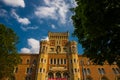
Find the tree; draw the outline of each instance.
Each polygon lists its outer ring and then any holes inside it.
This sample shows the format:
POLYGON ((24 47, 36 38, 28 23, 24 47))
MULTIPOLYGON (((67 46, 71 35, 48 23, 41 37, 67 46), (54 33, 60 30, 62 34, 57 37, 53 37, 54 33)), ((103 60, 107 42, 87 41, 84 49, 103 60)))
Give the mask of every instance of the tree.
POLYGON ((109 64, 116 62, 119 67, 120 67, 120 0, 76 0, 77 6, 74 8, 73 9, 74 14, 72 17, 73 22, 74 26, 74 31, 73 35, 77 36, 78 38, 78 42, 81 43, 84 49, 84 55, 90 58, 94 63, 98 64, 102 64, 106 61, 108 61, 109 64))
POLYGON ((4 26, 6 25, 0 24, 0 80, 2 80, 12 77, 14 75, 13 70, 14 72, 14 67, 17 66, 18 62, 19 64, 21 60, 18 54, 17 55, 16 44, 18 40, 18 37, 17 36, 13 30, 7 27, 4 26))

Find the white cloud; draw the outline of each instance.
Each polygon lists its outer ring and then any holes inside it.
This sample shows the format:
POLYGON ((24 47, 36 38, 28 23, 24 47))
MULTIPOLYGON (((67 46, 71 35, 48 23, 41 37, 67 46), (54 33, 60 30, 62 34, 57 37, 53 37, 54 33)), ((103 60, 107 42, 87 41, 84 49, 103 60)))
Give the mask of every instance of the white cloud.
POLYGON ((21 29, 25 31, 30 30, 35 30, 39 28, 38 26, 29 27, 25 27, 21 26, 21 29))
POLYGON ((52 29, 56 29, 56 26, 53 24, 51 24, 52 29))
POLYGON ((12 16, 16 19, 17 19, 18 22, 24 25, 27 25, 31 23, 28 18, 22 18, 16 13, 14 9, 11 11, 12 16))
POLYGON ((23 7, 24 8, 25 7, 25 3, 24 0, 2 0, 5 4, 13 7, 23 7))
POLYGON ((43 40, 49 41, 49 40, 48 36, 45 36, 40 40, 45 41, 43 40))
POLYGON ((66 3, 65 0, 44 0, 45 6, 41 6, 37 7, 35 12, 34 12, 36 16, 38 16, 40 18, 45 18, 46 19, 47 18, 56 20, 60 20, 60 23, 65 24, 67 20, 66 21, 67 17, 67 14, 69 10, 69 4, 66 3))
POLYGON ((55 8, 53 7, 38 7, 35 12, 35 16, 36 15, 40 18, 46 18, 57 19, 55 11, 55 8))
POLYGON ((19 18, 21 17, 17 18, 18 22, 23 24, 26 25, 30 24, 30 20, 29 22, 28 18, 19 18))
POLYGON ((21 53, 39 53, 39 48, 40 48, 39 44, 39 40, 37 40, 33 38, 30 38, 26 41, 28 41, 28 44, 29 48, 25 48, 25 47, 21 49, 21 53))
POLYGON ((31 53, 31 50, 27 48, 22 48, 21 51, 21 53, 31 53))

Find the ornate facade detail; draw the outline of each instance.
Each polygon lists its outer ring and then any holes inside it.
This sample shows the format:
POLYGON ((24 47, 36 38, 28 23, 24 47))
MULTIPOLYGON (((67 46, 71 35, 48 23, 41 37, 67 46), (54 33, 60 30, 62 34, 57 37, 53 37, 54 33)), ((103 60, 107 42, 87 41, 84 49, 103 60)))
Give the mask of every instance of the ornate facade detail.
POLYGON ((22 61, 22 63, 18 65, 15 70, 15 76, 16 80, 89 80, 103 80, 101 79, 110 80, 118 80, 120 75, 120 69, 116 66, 118 65, 111 65, 105 64, 102 66, 98 65, 94 65, 88 58, 84 57, 83 56, 78 54, 77 49, 77 43, 74 41, 69 41, 68 36, 69 38, 69 33, 67 32, 59 33, 61 32, 50 32, 48 33, 49 41, 40 41, 40 50, 39 54, 20 54, 22 61))

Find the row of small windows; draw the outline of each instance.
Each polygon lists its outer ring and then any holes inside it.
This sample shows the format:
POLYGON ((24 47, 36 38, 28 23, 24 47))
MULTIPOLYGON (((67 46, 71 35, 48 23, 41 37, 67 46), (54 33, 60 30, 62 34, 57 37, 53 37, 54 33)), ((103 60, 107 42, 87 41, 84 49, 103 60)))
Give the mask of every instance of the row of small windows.
MULTIPOLYGON (((96 65, 96 64, 89 60, 80 60, 80 65, 96 65)), ((108 65, 107 61, 106 63, 105 61, 104 64, 108 65)), ((116 65, 116 62, 114 62, 113 65, 116 65)))
MULTIPOLYGON (((83 68, 82 71, 84 75, 90 75, 91 73, 90 69, 88 68, 83 68)), ((104 68, 98 68, 98 70, 99 74, 104 75, 105 73, 105 72, 104 68)), ((119 68, 112 68, 112 69, 115 75, 116 74, 120 74, 120 72, 119 68)), ((76 73, 76 68, 75 71, 76 73)))
POLYGON ((116 74, 120 74, 120 72, 119 68, 112 68, 113 72, 116 74))
POLYGON ((50 59, 50 64, 66 64, 66 59, 50 59))
MULTIPOLYGON (((33 72, 33 68, 26 68, 26 73, 32 73, 33 72)), ((18 67, 16 67, 14 71, 14 73, 17 73, 18 71, 18 67)))
POLYGON ((44 73, 45 71, 45 69, 44 68, 40 68, 40 73, 44 73))
POLYGON ((54 38, 63 39, 68 38, 68 36, 50 36, 50 38, 54 38))
POLYGON ((46 59, 42 58, 40 58, 40 63, 46 63, 46 59))
POLYGON ((75 68, 71 70, 72 73, 76 73, 80 71, 79 69, 75 68))
POLYGON ((78 61, 78 60, 74 58, 73 61, 71 58, 71 63, 77 63, 78 61))
MULTIPOLYGON (((37 63, 37 62, 35 58, 32 62, 32 64, 36 65, 37 63)), ((26 62, 26 64, 30 64, 31 63, 29 59, 27 59, 26 62)), ((22 61, 21 59, 21 63, 22 65, 22 61)))
POLYGON ((98 68, 99 74, 103 74, 101 75, 105 74, 105 72, 104 68, 98 68))
POLYGON ((83 74, 86 75, 90 75, 91 73, 90 69, 88 68, 84 68, 83 70, 83 74))

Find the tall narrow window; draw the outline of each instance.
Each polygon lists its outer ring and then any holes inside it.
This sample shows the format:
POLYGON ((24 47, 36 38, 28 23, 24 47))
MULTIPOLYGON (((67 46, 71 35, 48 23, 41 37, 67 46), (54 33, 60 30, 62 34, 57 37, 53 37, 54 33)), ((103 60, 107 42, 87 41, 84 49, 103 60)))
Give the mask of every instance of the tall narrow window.
POLYGON ((29 73, 29 69, 28 67, 26 73, 29 73))
POLYGON ((84 68, 83 71, 84 75, 88 74, 87 73, 86 68, 84 68))
POLYGON ((43 72, 45 72, 45 69, 43 69, 43 72))
POLYGON ((116 68, 117 73, 120 74, 120 69, 116 68))
POLYGON ((105 71, 104 68, 98 68, 99 73, 103 75, 104 73, 105 75, 105 71))
POLYGON ((50 62, 50 64, 54 64, 51 62, 53 62, 51 57, 50 62))
POLYGON ((76 63, 76 59, 74 59, 74 63, 76 63))
POLYGON ((87 68, 87 75, 91 75, 89 74, 91 73, 89 68, 87 68))
POLYGON ((31 63, 30 62, 29 58, 28 60, 27 58, 27 64, 31 63))
POLYGON ((43 58, 41 58, 41 63, 43 63, 43 58))
POLYGON ((64 64, 66 64, 66 59, 64 59, 64 64))
POLYGON ((40 72, 42 72, 42 68, 40 68, 40 72))
POLYGON ((102 70, 102 74, 105 74, 105 71, 103 67, 102 70))
POLYGON ((71 62, 72 64, 72 59, 70 60, 71 62))
POLYGON ((63 59, 61 59, 61 64, 63 64, 63 59))
POLYGON ((44 63, 46 63, 46 59, 44 59, 44 63))
POLYGON ((112 69, 115 74, 120 74, 120 73, 118 68, 112 68, 112 69))
POLYGON ((76 73, 77 71, 76 67, 75 69, 74 69, 76 73))
POLYGON ((56 59, 54 59, 54 64, 56 64, 56 59))
POLYGON ((85 75, 90 75, 90 73, 91 73, 89 68, 84 68, 83 71, 85 75))

